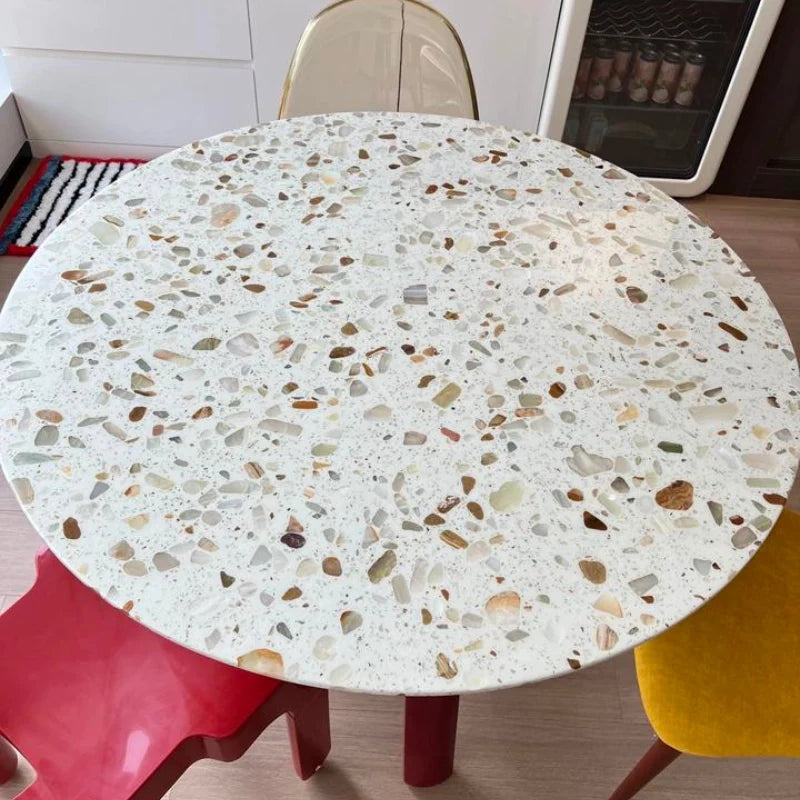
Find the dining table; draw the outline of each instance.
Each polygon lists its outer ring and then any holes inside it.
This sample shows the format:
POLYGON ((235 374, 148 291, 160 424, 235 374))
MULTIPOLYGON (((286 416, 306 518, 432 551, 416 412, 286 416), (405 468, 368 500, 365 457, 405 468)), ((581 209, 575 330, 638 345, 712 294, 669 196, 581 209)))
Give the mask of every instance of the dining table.
POLYGON ((773 304, 746 265, 704 221, 646 182, 590 154, 534 134, 470 120, 405 113, 334 113, 270 122, 192 142, 143 166, 84 203, 48 238, 22 271, 0 315, 0 446, 3 469, 31 523, 60 561, 105 599, 157 633, 214 659, 299 684, 406 698, 405 779, 415 787, 439 783, 452 773, 459 696, 545 680, 595 664, 650 639, 705 604, 758 552, 787 499, 798 461, 798 366, 789 336, 773 304))

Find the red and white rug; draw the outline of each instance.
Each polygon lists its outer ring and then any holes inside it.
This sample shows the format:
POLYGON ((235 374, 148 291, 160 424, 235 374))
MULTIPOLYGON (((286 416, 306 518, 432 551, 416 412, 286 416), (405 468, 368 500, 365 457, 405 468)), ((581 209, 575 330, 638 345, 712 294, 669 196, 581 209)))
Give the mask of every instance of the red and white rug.
POLYGON ((55 227, 88 199, 111 183, 139 166, 143 161, 135 159, 104 159, 62 156, 49 156, 42 161, 35 173, 28 182, 0 226, 0 255, 31 255, 55 227))

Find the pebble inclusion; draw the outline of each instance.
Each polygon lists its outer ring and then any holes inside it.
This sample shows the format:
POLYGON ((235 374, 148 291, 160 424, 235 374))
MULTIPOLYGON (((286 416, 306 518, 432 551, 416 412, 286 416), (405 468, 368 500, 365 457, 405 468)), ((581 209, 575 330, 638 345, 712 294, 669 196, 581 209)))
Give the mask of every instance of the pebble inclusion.
POLYGON ((440 694, 509 686, 575 670, 641 642, 687 615, 722 587, 757 550, 781 510, 797 464, 798 373, 794 353, 780 317, 747 268, 713 231, 662 193, 621 170, 559 143, 478 122, 404 114, 340 114, 270 123, 203 140, 163 156, 95 197, 60 227, 25 267, 0 316, 0 442, 4 469, 31 521, 60 559, 108 600, 163 635, 215 658, 303 683, 380 693, 440 694))

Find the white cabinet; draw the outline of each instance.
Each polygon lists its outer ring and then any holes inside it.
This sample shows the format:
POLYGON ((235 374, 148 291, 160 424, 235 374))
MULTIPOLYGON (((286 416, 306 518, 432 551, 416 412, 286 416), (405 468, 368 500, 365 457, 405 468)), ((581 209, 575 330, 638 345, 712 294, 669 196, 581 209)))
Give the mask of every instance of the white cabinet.
MULTIPOLYGON (((0 0, 0 47, 6 55, 11 81, 27 134, 37 156, 48 152, 149 157, 211 133, 276 118, 285 77, 296 45, 308 21, 329 4, 330 0, 59 0, 0 0)), ((452 22, 462 39, 471 64, 482 120, 532 130, 537 124, 561 0, 427 0, 452 22)))
POLYGON ((249 60, 251 55, 248 16, 248 0, 101 0, 2 0, 2 13, 0 17, 0 45, 6 48, 24 48, 154 55, 182 57, 249 60))
POLYGON ((0 38, 17 104, 35 156, 56 153, 149 158, 198 138, 231 128, 255 123, 258 119, 251 56, 248 0, 22 0, 2 0, 0 38))
POLYGON ((132 155, 129 146, 155 146, 166 150, 227 129, 251 124, 256 118, 252 71, 246 66, 224 66, 184 63, 180 60, 157 62, 99 56, 55 56, 44 53, 11 51, 6 62, 27 134, 35 146, 41 141, 59 140, 63 143, 58 149, 62 152, 75 151, 65 143, 96 142, 117 145, 123 155, 132 155))

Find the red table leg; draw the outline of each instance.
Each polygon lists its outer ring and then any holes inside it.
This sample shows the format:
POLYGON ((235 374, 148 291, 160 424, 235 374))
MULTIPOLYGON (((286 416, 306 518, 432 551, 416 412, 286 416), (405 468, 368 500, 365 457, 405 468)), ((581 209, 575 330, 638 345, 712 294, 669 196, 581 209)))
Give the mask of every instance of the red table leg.
POLYGON ((4 739, 0 736, 0 785, 4 783, 14 776, 17 766, 17 757, 16 753, 4 739))
POLYGON ((320 768, 331 748, 328 699, 328 694, 326 690, 303 687, 304 694, 315 693, 315 697, 298 711, 290 711, 287 715, 289 734, 295 771, 301 779, 306 780, 320 768))
POLYGON ((406 784, 415 787, 433 786, 446 780, 452 774, 456 739, 459 699, 459 695, 425 697, 405 697, 405 726, 404 779, 406 784))

